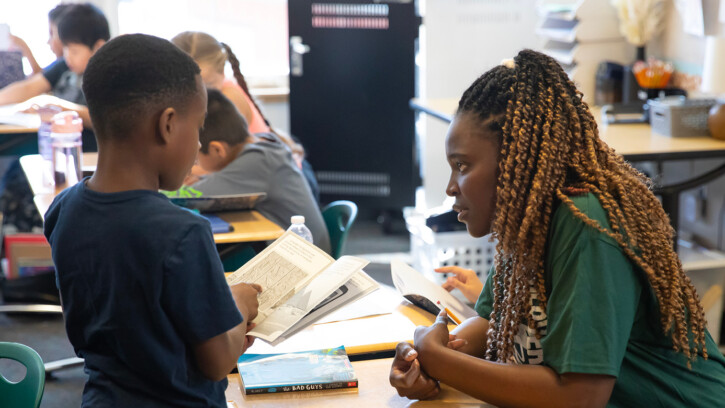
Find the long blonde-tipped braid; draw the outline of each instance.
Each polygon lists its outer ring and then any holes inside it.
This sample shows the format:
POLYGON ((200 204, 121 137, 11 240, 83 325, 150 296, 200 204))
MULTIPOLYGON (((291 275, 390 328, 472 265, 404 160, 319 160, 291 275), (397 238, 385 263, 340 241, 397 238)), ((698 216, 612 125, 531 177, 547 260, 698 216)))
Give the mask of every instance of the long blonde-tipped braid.
POLYGON ((599 140, 597 125, 578 91, 558 65, 549 58, 531 51, 523 51, 517 58, 517 69, 498 67, 485 74, 465 92, 459 104, 459 113, 476 113, 483 121, 495 115, 502 117, 499 174, 493 234, 499 241, 495 258, 494 305, 491 315, 486 359, 511 362, 513 354, 513 338, 526 317, 533 329, 530 287, 545 306, 544 262, 548 229, 552 215, 553 201, 555 196, 587 225, 614 239, 627 257, 641 269, 649 281, 659 305, 662 330, 671 338, 674 349, 684 353, 690 362, 699 354, 708 357, 704 345, 704 316, 693 287, 672 248, 672 230, 666 215, 649 188, 649 181, 599 140), (578 211, 565 193, 565 185, 575 185, 586 189, 597 196, 608 217, 610 231, 578 211), (688 338, 688 332, 693 335, 693 345, 688 338))

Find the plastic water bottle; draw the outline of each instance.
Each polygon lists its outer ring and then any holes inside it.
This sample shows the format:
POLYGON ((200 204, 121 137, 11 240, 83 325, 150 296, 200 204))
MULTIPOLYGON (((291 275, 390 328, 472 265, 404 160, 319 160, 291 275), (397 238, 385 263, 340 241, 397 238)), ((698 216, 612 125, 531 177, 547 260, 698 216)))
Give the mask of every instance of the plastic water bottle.
POLYGON ((52 157, 51 140, 50 136, 51 132, 52 118, 62 110, 58 107, 53 105, 44 106, 37 109, 41 122, 38 129, 38 152, 44 159, 50 162, 52 157))
POLYGON ((308 227, 304 224, 305 220, 305 217, 301 215, 296 215, 291 217, 291 224, 288 230, 300 236, 307 241, 313 244, 313 239, 312 234, 308 227))
POLYGON ((82 177, 82 140, 81 136, 83 128, 82 119, 78 116, 77 112, 71 111, 66 111, 55 115, 52 119, 51 129, 52 167, 56 186, 61 186, 65 184, 70 186, 80 181, 82 177))
POLYGON ((60 107, 53 105, 39 107, 37 110, 39 114, 41 122, 38 129, 38 151, 40 155, 44 160, 43 175, 44 184, 53 184, 53 178, 52 169, 51 167, 52 157, 51 136, 50 138, 52 121, 53 116, 61 111, 60 107))

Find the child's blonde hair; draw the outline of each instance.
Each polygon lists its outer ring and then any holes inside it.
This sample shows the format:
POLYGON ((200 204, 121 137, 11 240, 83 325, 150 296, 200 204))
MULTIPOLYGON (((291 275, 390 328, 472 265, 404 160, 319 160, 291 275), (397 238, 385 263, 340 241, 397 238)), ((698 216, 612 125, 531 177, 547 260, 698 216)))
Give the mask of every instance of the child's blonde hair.
POLYGON ((204 32, 192 31, 185 31, 172 38, 171 42, 191 56, 198 64, 208 65, 217 72, 223 74, 226 62, 229 61, 235 78, 261 116, 267 126, 271 127, 268 121, 257 104, 252 97, 244 76, 241 72, 239 61, 228 45, 222 42, 217 41, 214 37, 204 32))

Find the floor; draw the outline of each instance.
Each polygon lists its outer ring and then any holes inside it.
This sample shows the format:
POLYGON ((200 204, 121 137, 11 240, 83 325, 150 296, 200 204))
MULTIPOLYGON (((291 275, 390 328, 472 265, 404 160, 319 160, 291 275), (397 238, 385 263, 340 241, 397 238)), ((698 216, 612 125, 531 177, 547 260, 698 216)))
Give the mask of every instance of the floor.
MULTIPOLYGON (((65 334, 62 317, 58 315, 47 315, 37 316, 0 314, 0 340, 26 344, 36 350, 45 363, 76 356, 65 334)), ((392 285, 389 264, 386 260, 389 254, 406 254, 409 250, 409 237, 406 233, 392 234, 384 234, 378 224, 373 221, 359 221, 351 228, 345 250, 346 254, 357 255, 362 254, 373 262, 364 270, 381 283, 392 285)), ((81 367, 57 371, 46 383, 41 408, 63 408, 80 406, 81 396, 86 377, 81 367)), ((24 377, 24 367, 9 360, 0 359, 0 371, 11 380, 16 381, 24 377)))

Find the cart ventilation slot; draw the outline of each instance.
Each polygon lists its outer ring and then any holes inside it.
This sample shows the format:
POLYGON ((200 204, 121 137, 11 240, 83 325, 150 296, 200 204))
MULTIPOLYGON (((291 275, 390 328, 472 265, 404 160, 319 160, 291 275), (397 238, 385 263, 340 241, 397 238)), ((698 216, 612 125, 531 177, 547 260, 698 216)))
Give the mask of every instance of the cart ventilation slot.
POLYGON ((351 195, 381 197, 387 197, 391 195, 390 179, 390 175, 383 173, 351 172, 321 171, 316 173, 317 178, 321 194, 332 194, 351 195))
POLYGON ((312 17, 312 27, 317 28, 351 29, 362 29, 385 30, 389 29, 389 20, 385 18, 357 17, 316 17, 312 17))
POLYGON ((312 26, 316 28, 358 29, 388 30, 389 26, 389 19, 388 21, 389 8, 387 4, 344 4, 332 3, 330 4, 312 3, 312 26))
POLYGON ((327 4, 317 3, 312 3, 312 15, 345 16, 359 16, 363 17, 372 16, 383 16, 387 17, 389 12, 389 8, 387 4, 347 4, 331 3, 327 4))

